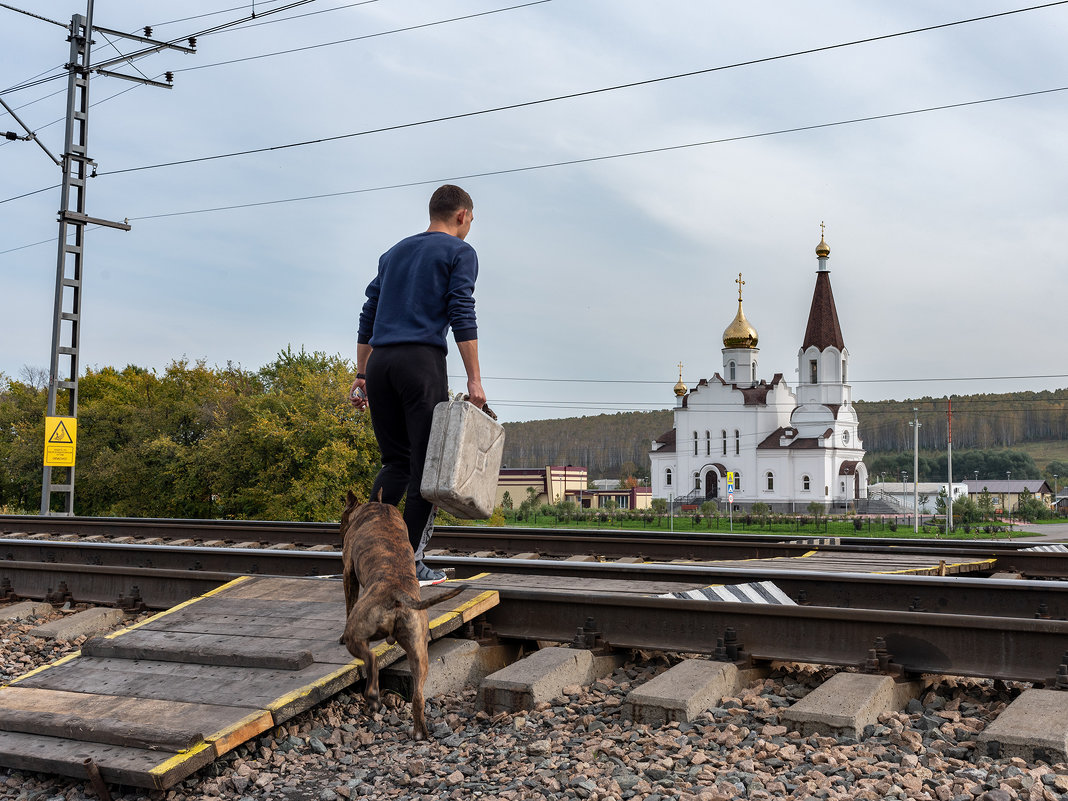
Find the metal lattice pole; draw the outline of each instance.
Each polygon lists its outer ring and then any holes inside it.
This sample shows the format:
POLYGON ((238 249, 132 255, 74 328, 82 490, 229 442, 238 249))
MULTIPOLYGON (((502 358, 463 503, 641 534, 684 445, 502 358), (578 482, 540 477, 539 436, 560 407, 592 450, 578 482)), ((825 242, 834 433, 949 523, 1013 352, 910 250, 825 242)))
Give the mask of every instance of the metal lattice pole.
MULTIPOLYGON (((86 183, 92 163, 87 153, 89 96, 89 70, 92 5, 90 1, 86 16, 74 15, 71 22, 65 146, 61 161, 62 175, 56 283, 47 414, 56 417, 61 402, 66 416, 75 417, 77 413, 82 274, 86 216, 86 183), (73 232, 73 242, 67 240, 73 232)), ((62 500, 58 514, 73 515, 74 466, 57 469, 66 476, 59 482, 53 482, 53 468, 46 465, 43 469, 41 515, 52 514, 52 494, 60 495, 62 500)))

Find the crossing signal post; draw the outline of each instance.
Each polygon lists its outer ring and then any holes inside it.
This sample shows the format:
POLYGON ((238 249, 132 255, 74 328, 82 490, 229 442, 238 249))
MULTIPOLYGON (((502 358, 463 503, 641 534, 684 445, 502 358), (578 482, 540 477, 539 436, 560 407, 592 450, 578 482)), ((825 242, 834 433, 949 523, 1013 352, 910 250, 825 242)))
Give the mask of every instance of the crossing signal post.
MULTIPOLYGON (((86 225, 90 224, 129 231, 131 225, 87 216, 86 211, 86 183, 95 172, 96 163, 88 156, 89 80, 91 72, 170 89, 170 84, 109 71, 108 67, 166 49, 195 52, 192 46, 186 47, 99 27, 102 33, 134 40, 147 46, 140 51, 92 65, 90 59, 93 30, 93 0, 88 0, 86 15, 73 15, 70 27, 70 52, 64 153, 58 162, 62 170, 61 203, 58 213, 59 233, 47 414, 47 420, 57 419, 57 410, 62 407, 66 418, 75 423, 77 416, 81 303, 86 225)), ((41 514, 72 515, 74 510, 74 448, 71 442, 69 465, 45 458, 42 483, 41 514), (53 510, 53 495, 60 496, 59 509, 53 510), (54 482, 53 467, 62 472, 54 482)))
POLYGON ((727 471, 727 482, 726 487, 727 491, 730 527, 730 531, 733 532, 733 507, 735 483, 734 480, 734 471, 727 471))

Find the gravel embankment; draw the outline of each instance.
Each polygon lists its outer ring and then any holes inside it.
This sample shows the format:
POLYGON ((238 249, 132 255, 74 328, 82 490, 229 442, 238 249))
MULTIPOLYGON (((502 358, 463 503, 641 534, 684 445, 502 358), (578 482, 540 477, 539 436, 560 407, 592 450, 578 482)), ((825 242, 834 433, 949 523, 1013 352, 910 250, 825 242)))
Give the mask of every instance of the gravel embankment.
MULTIPOLYGON (((673 664, 678 657, 637 654, 637 659, 589 688, 569 687, 566 695, 525 715, 479 713, 474 688, 429 700, 428 722, 434 732, 429 743, 411 741, 408 704, 388 695, 384 710, 368 718, 361 697, 346 692, 235 750, 166 793, 111 786, 113 799, 157 799, 161 801, 348 801, 352 799, 644 799, 648 801, 721 801, 729 799, 819 799, 859 801, 894 799, 1068 801, 1068 767, 978 756, 975 737, 1020 690, 990 682, 943 679, 903 712, 885 716, 866 739, 799 736, 779 723, 779 711, 826 679, 831 673, 801 666, 783 666, 764 682, 724 701, 692 724, 672 724, 660 730, 621 721, 620 708, 628 691, 673 664)), ((77 648, 79 642, 53 643, 27 635, 34 623, 0 623, 1 680, 5 681, 77 648)), ((79 801, 95 798, 88 783, 0 768, 0 798, 4 801, 79 801)))

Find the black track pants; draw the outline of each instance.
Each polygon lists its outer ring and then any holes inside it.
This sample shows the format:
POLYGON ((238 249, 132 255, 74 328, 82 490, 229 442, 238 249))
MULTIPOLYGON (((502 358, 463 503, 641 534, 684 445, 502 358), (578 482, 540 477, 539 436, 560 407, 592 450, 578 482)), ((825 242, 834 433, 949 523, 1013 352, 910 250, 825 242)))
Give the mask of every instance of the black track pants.
POLYGON ((383 466, 372 485, 371 500, 376 500, 381 489, 383 502, 398 505, 402 497, 406 498, 404 517, 413 550, 419 560, 432 532, 435 507, 421 497, 420 487, 435 404, 448 399, 446 364, 446 354, 440 348, 424 345, 391 345, 374 347, 366 368, 366 390, 373 427, 381 452, 383 466))

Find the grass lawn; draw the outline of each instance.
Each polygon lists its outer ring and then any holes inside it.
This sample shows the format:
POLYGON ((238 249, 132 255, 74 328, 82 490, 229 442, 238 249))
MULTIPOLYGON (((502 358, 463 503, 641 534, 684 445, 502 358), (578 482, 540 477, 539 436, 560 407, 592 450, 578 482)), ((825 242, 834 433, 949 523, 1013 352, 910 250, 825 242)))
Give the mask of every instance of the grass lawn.
MULTIPOLYGON (((762 524, 755 517, 747 526, 744 515, 734 517, 733 533, 781 535, 788 534, 807 536, 842 537, 848 536, 898 538, 991 539, 1025 536, 1024 532, 1016 531, 1006 523, 997 522, 1003 531, 987 533, 982 526, 972 528, 968 534, 961 528, 947 536, 944 532, 944 524, 921 526, 917 535, 907 517, 899 517, 894 531, 891 517, 860 517, 861 527, 856 529, 853 518, 840 518, 822 519, 817 526, 810 516, 803 525, 798 518, 774 516, 767 524, 762 524)), ((582 520, 558 520, 550 516, 540 515, 522 520, 507 518, 505 525, 523 528, 550 528, 606 531, 613 530, 644 531, 666 533, 672 532, 721 534, 733 532, 729 518, 721 516, 694 523, 691 516, 676 516, 673 522, 665 515, 659 518, 653 515, 651 521, 619 518, 610 522, 601 522, 582 520)), ((466 525, 487 525, 487 521, 454 521, 466 525)), ((439 524, 448 525, 445 521, 439 519, 439 524)))

